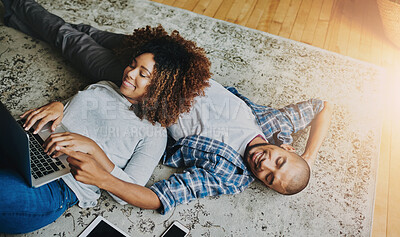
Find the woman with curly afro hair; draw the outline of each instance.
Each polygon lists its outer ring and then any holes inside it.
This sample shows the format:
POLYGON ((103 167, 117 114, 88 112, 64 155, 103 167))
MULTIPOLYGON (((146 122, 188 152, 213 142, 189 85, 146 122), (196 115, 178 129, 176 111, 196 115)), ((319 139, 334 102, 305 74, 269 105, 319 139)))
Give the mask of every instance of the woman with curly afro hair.
POLYGON ((122 47, 117 49, 123 62, 127 63, 131 63, 132 57, 135 58, 140 55, 147 54, 153 55, 155 63, 151 78, 146 91, 136 107, 136 113, 140 118, 144 118, 152 122, 158 122, 163 126, 169 126, 177 121, 179 114, 189 111, 195 97, 203 94, 204 87, 208 86, 208 80, 211 76, 210 71, 210 63, 205 54, 204 50, 196 46, 194 42, 183 39, 177 31, 168 34, 161 25, 155 28, 147 27, 135 30, 135 32, 124 40, 122 47))

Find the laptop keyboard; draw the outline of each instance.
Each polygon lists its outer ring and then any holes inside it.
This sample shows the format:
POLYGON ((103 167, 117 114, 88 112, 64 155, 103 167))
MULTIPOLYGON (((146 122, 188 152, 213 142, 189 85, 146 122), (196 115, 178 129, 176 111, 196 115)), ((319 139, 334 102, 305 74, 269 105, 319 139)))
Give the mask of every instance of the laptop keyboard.
MULTIPOLYGON (((46 154, 42 146, 44 142, 39 135, 32 133, 31 129, 27 132, 29 139, 31 168, 32 176, 36 179, 40 178, 44 176, 60 170, 66 168, 58 158, 53 158, 46 154)), ((22 127, 23 121, 19 120, 18 122, 22 127)))

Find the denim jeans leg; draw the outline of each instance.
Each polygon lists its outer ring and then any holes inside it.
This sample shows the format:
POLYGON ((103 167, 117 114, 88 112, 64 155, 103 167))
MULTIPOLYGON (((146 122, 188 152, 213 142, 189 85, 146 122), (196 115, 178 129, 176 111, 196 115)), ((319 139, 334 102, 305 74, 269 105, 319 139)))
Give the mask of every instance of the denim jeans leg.
POLYGON ((59 217, 71 206, 77 203, 77 198, 70 189, 66 186, 64 182, 55 181, 37 188, 32 188, 28 186, 24 180, 16 171, 8 169, 0 169, 0 197, 0 233, 26 233, 34 231, 43 227, 53 222, 59 217))

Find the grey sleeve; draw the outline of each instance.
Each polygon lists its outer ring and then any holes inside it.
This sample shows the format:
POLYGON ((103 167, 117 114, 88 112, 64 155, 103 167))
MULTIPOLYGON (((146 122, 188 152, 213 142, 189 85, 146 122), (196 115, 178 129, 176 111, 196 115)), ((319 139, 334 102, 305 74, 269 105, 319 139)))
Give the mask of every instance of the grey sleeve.
MULTIPOLYGON (((143 186, 147 183, 165 150, 167 141, 166 129, 162 129, 162 132, 150 134, 141 141, 140 141, 125 168, 122 169, 116 166, 115 167, 111 174, 116 177, 124 181, 131 183, 137 184, 143 186)), ((110 193, 111 196, 119 203, 123 205, 127 204, 126 202, 114 195, 110 193)))

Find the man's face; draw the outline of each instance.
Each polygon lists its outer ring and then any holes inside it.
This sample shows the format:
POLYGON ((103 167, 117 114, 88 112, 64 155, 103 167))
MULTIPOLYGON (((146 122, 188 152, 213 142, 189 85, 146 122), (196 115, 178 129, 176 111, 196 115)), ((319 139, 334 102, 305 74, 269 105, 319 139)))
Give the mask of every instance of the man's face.
POLYGON ((275 145, 272 145, 266 142, 262 142, 248 147, 245 156, 248 166, 254 175, 268 187, 282 194, 286 193, 286 188, 288 184, 294 177, 297 172, 302 172, 304 163, 298 155, 275 145))

